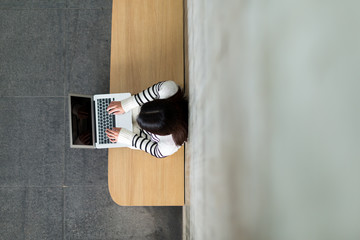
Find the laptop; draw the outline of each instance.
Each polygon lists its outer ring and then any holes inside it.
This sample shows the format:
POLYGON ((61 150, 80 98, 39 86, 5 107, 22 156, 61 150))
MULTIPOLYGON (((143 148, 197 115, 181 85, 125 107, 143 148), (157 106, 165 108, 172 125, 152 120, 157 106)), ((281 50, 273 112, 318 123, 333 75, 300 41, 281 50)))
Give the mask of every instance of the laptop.
POLYGON ((70 128, 70 148, 104 148, 127 147, 129 146, 119 143, 112 143, 108 138, 105 132, 107 128, 111 129, 114 127, 124 128, 133 131, 132 120, 132 112, 130 111, 124 114, 118 115, 108 114, 106 110, 111 101, 120 101, 131 96, 131 93, 121 93, 117 94, 110 94, 92 95, 94 96, 87 95, 69 94, 69 106, 70 128))

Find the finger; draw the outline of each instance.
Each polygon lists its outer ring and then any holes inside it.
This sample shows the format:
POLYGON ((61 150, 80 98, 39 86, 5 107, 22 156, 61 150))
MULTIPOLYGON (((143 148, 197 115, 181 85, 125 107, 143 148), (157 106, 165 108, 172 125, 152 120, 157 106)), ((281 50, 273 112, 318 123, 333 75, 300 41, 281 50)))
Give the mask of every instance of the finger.
POLYGON ((109 109, 107 110, 109 114, 110 114, 115 111, 116 111, 116 108, 114 107, 109 107, 111 108, 107 108, 109 109))
POLYGON ((113 134, 107 133, 107 136, 110 138, 112 138, 117 137, 113 134))
POLYGON ((110 114, 117 112, 121 111, 120 110, 116 108, 114 108, 109 111, 107 112, 110 114))
POLYGON ((119 115, 123 113, 120 111, 115 112, 113 114, 115 115, 119 115))
POLYGON ((109 111, 115 107, 116 106, 111 106, 109 105, 106 110, 109 111))
POLYGON ((115 101, 112 101, 108 106, 107 110, 109 110, 117 107, 117 103, 119 102, 115 101))
POLYGON ((113 139, 114 137, 107 134, 107 136, 109 139, 113 139))
POLYGON ((115 142, 118 140, 115 138, 109 138, 110 141, 115 142))
POLYGON ((108 105, 107 110, 108 112, 109 110, 114 108, 117 106, 112 102, 108 105))
POLYGON ((118 135, 118 133, 116 132, 106 132, 107 135, 117 137, 118 135))
POLYGON ((107 130, 108 133, 117 134, 118 134, 118 130, 117 132, 116 129, 113 128, 112 130, 108 129, 107 130))
POLYGON ((112 130, 108 129, 104 132, 106 132, 108 134, 112 133, 112 130))

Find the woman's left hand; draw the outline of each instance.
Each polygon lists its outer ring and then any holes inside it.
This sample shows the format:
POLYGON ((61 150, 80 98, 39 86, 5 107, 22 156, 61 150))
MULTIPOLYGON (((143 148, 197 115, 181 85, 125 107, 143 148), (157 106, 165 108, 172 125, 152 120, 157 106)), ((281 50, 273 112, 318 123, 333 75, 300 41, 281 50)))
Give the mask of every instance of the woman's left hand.
POLYGON ((107 136, 111 142, 116 143, 118 140, 119 133, 121 129, 122 128, 118 128, 114 127, 115 128, 110 129, 112 130, 108 129, 105 131, 107 135, 107 136))
POLYGON ((125 112, 123 108, 122 107, 121 101, 112 101, 107 108, 108 114, 113 114, 117 115, 124 114, 125 112))

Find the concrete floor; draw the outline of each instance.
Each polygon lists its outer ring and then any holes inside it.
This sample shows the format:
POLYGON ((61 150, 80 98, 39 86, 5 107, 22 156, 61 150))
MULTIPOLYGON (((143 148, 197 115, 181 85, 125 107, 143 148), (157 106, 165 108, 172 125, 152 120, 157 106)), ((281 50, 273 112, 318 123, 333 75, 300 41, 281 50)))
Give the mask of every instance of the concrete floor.
POLYGON ((182 239, 182 207, 120 207, 111 200, 107 184, 107 151, 70 149, 67 116, 67 96, 69 92, 85 94, 105 93, 109 91, 111 11, 112 1, 87 0, 75 1, 71 0, 27 1, 0 0, 0 164, 0 240, 31 239, 102 239, 182 239))
POLYGON ((187 207, 187 239, 202 240, 214 239, 223 240, 231 239, 288 240, 353 240, 360 239, 360 124, 360 73, 359 69, 360 51, 359 2, 348 0, 323 1, 319 0, 291 1, 276 0, 272 1, 260 0, 251 1, 187 0, 189 47, 190 139, 188 146, 188 158, 190 162, 190 203, 187 207))

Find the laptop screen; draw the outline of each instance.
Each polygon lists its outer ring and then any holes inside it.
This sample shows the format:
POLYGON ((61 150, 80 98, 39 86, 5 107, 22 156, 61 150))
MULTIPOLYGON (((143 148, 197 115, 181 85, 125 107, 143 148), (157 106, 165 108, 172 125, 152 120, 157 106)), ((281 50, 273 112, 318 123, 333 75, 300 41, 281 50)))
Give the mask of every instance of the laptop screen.
POLYGON ((70 110, 71 117, 71 121, 72 145, 94 145, 93 140, 92 122, 93 120, 91 112, 91 108, 92 106, 91 101, 92 101, 91 97, 70 96, 71 112, 70 110))

